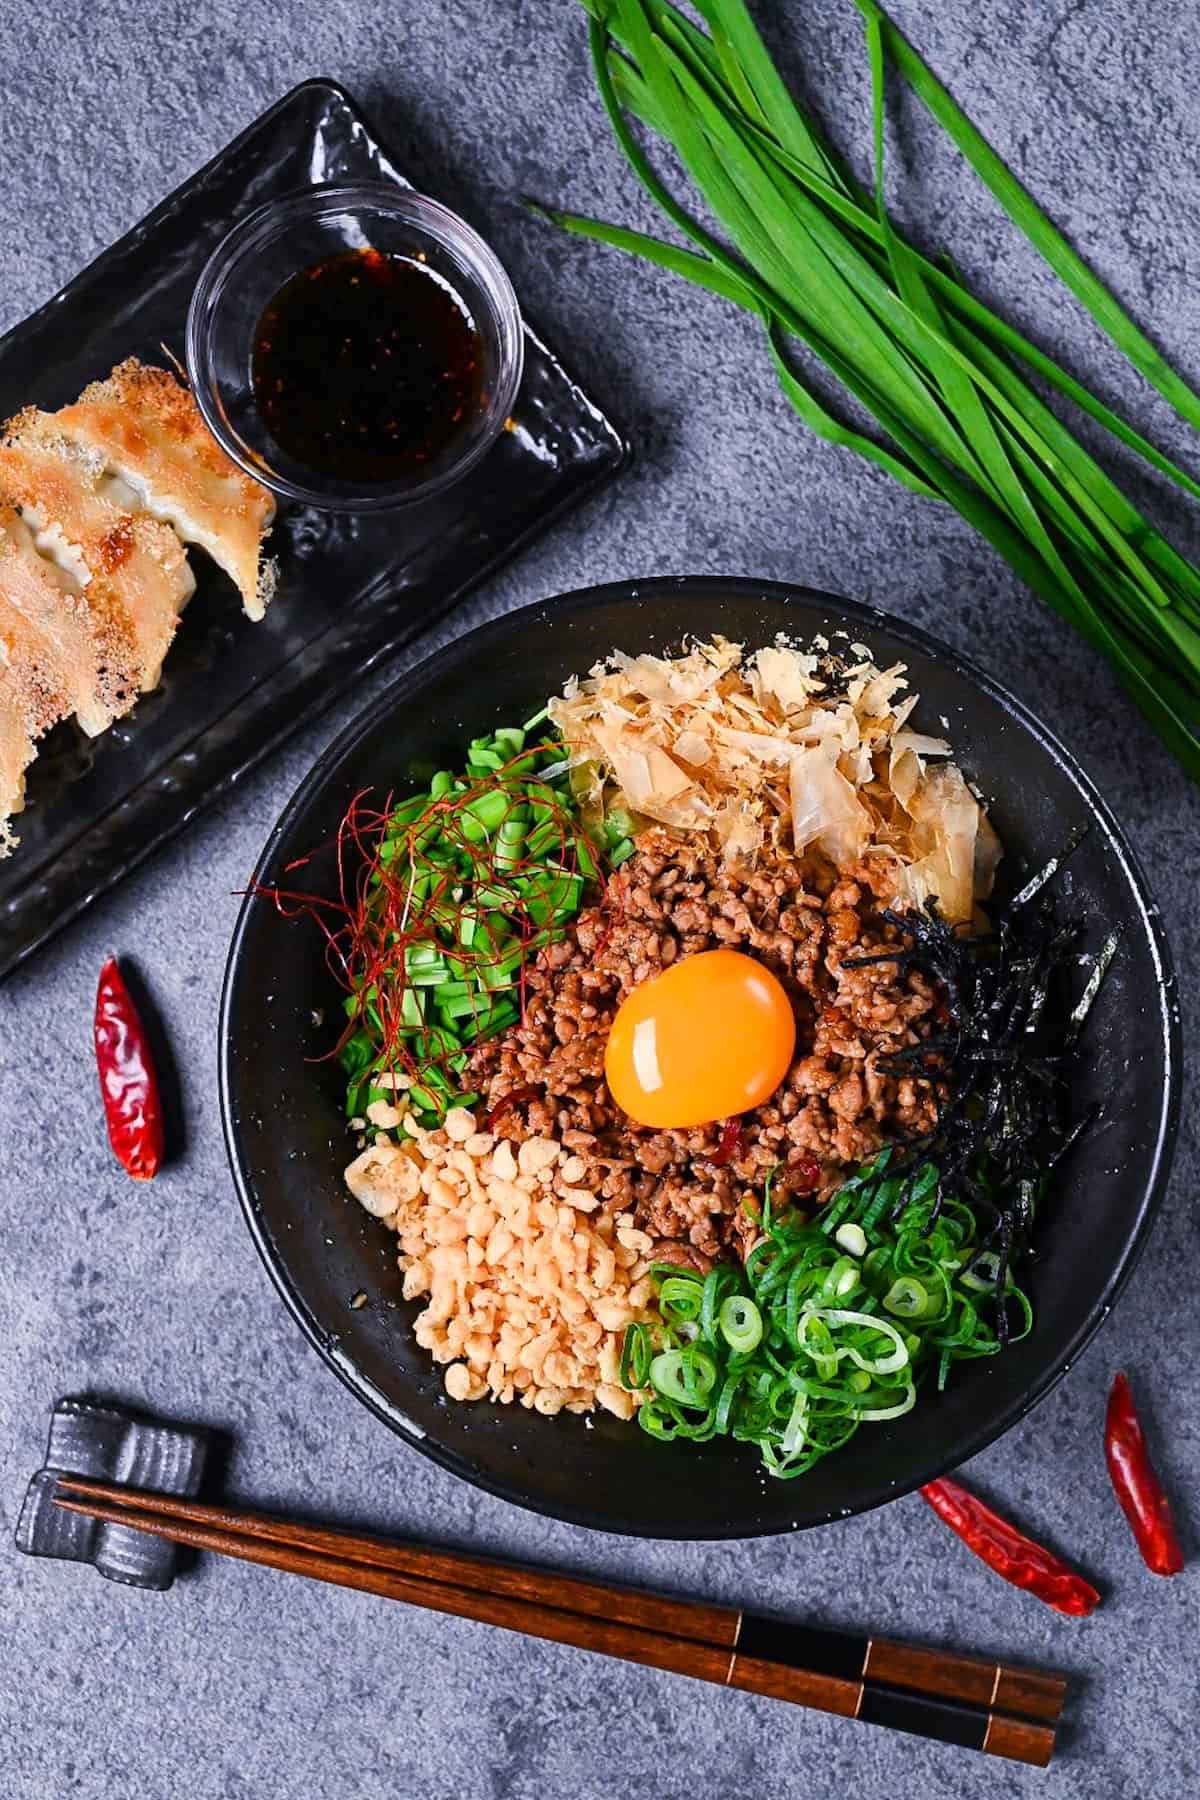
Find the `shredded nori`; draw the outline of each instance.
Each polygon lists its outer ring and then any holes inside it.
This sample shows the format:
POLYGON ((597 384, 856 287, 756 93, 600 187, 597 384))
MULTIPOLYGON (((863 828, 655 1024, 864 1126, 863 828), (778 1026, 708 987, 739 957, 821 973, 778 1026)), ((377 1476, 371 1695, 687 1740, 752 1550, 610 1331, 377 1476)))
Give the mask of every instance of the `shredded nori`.
POLYGON ((969 1203, 980 1225, 982 1247, 997 1252, 996 1330, 1002 1344, 1009 1335, 1004 1297, 1010 1266, 1029 1250, 1034 1217, 1050 1176, 1093 1121, 1094 1111, 1069 1123, 1068 1076, 1079 1037, 1117 947, 1120 931, 1113 931, 1095 956, 1080 954, 1081 922, 1059 917, 1047 889, 1078 842, 1077 838, 994 913, 988 931, 978 934, 961 933, 944 920, 931 900, 922 911, 885 911, 883 915, 904 938, 898 949, 846 961, 845 968, 888 962, 904 971, 915 969, 940 988, 945 1000, 945 1018, 937 1033, 878 1062, 884 1072, 922 1076, 933 1084, 938 1112, 932 1129, 879 1156, 866 1178, 896 1219, 928 1170, 937 1170, 931 1226, 948 1195, 969 1203), (1081 996, 1072 1002, 1069 977, 1083 966, 1089 973, 1081 996))

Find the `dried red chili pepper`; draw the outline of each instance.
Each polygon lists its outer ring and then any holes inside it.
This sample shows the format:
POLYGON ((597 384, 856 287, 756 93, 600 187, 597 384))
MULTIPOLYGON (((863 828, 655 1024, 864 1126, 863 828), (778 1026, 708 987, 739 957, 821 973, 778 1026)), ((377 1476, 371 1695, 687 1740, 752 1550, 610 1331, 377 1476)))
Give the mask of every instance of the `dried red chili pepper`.
POLYGON ((741 1152, 743 1143, 741 1119, 738 1115, 726 1119, 723 1123, 717 1148, 709 1160, 713 1167, 722 1167, 730 1162, 741 1152))
POLYGON ((109 957, 101 969, 97 993, 94 1026, 94 1041, 109 1140, 118 1159, 130 1175, 139 1180, 152 1179, 159 1167, 163 1146, 163 1118, 156 1075, 140 1018, 114 958, 109 957))
POLYGON ((1033 1594, 1055 1610, 1072 1617, 1086 1617, 1099 1605, 1101 1596, 1076 1570, 1027 1536, 954 1480, 942 1479, 925 1485, 920 1492, 936 1513, 985 1564, 1009 1583, 1033 1594))
POLYGON ((1149 1570, 1166 1577, 1180 1572, 1185 1564, 1173 1523, 1168 1500, 1151 1461, 1126 1376, 1119 1371, 1114 1379, 1108 1401, 1105 1432, 1106 1462, 1116 1495, 1149 1570))

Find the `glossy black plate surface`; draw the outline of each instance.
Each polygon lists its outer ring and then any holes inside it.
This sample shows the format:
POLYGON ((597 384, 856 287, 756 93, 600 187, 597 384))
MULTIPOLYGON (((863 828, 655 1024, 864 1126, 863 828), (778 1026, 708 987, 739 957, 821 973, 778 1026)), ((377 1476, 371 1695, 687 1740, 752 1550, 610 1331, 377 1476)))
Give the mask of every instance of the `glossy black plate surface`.
MULTIPOLYGON (((280 562, 280 588, 263 624, 246 621, 233 587, 199 551, 190 553, 198 583, 156 691, 142 698, 133 714, 94 741, 69 724, 56 728, 29 773, 27 808, 16 823, 20 848, 0 865, 0 978, 376 663, 412 639, 554 517, 613 474, 627 453, 620 435, 533 332, 526 330, 525 372, 511 428, 473 473, 439 500, 373 518, 281 507, 268 549, 280 562)), ((408 186, 351 98, 334 84, 316 79, 293 90, 46 305, 0 340, 0 420, 28 404, 56 409, 129 354, 161 365, 165 349, 182 360, 185 317, 194 283, 210 252, 238 219, 269 198, 321 182, 378 180, 408 186)))
MULTIPOLYGON (((766 1478, 753 1451, 730 1443, 664 1446, 608 1416, 544 1418, 515 1407, 453 1406, 410 1332, 416 1305, 402 1302, 392 1236, 344 1192, 340 1173, 351 1152, 336 1065, 306 1061, 327 1051, 336 1032, 338 997, 314 926, 283 920, 266 901, 246 903, 233 940, 221 1020, 222 1105, 230 1155, 250 1229, 279 1290, 311 1340, 350 1389, 403 1437, 458 1474, 515 1502, 594 1527, 652 1536, 737 1537, 817 1524, 885 1502, 965 1460, 1014 1423, 1055 1383, 1111 1308, 1133 1264, 1165 1182, 1177 1122, 1180 1050, 1178 1016, 1167 949, 1141 876, 1113 819, 1067 751, 991 679, 907 624, 824 595, 751 582, 692 578, 600 588, 527 609, 478 630, 400 679, 319 761, 282 815, 256 873, 270 884, 290 861, 329 842, 353 793, 372 782, 403 794, 437 767, 455 765, 469 736, 530 715, 553 690, 612 649, 665 650, 689 632, 763 644, 783 630, 804 639, 843 626, 883 661, 904 660, 923 701, 915 722, 947 720, 963 769, 989 799, 1014 881, 1058 851, 1082 824, 1091 827, 1060 886, 1062 908, 1087 921, 1093 947, 1118 922, 1125 936, 1090 1023, 1074 1105, 1102 1104, 1102 1119, 1074 1156, 1038 1228, 1039 1261, 1025 1271, 1037 1316, 1032 1336, 1003 1355, 958 1371, 944 1396, 925 1391, 914 1414, 858 1433, 850 1445, 791 1483, 766 1478), (348 1305, 359 1289, 370 1297, 362 1311, 348 1305)), ((333 891, 327 851, 305 869, 305 887, 333 891)))

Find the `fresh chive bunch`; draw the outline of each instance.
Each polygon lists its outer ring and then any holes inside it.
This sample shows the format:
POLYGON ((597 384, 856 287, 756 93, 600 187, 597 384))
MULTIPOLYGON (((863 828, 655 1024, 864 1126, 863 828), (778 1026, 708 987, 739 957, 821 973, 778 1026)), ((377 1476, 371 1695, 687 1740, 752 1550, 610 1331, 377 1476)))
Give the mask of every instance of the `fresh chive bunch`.
POLYGON ((343 1002, 349 1023, 338 1052, 348 1078, 347 1116, 358 1116, 375 1100, 395 1101, 391 1078, 402 1073, 409 1078, 408 1100, 420 1124, 434 1127, 451 1104, 474 1104, 480 1095, 461 1091, 474 1046, 512 1026, 522 1014, 529 962, 542 948, 562 938, 598 872, 597 853, 577 821, 562 743, 555 737, 529 741, 544 714, 520 727, 507 727, 470 741, 465 772, 438 771, 426 790, 363 820, 360 796, 345 827, 362 854, 364 873, 350 911, 349 942, 340 950, 350 991, 343 1002))
POLYGON ((1001 1339, 985 1314, 1019 1313, 1018 1338, 1030 1329, 1029 1301, 978 1244, 975 1218, 967 1205, 945 1196, 934 1211, 939 1172, 927 1163, 898 1218, 891 1217, 891 1189, 877 1179, 887 1152, 842 1187, 814 1223, 789 1214, 773 1219, 768 1182, 761 1221, 763 1234, 742 1269, 720 1266, 703 1275, 665 1265, 653 1269, 660 1319, 627 1327, 620 1373, 625 1386, 647 1393, 637 1417, 651 1437, 699 1442, 720 1435, 755 1444, 769 1473, 781 1479, 797 1477, 850 1439, 861 1425, 896 1419, 914 1408, 919 1381, 936 1370, 936 1386, 943 1389, 953 1363, 998 1353, 1001 1339))
POLYGON ((780 384, 805 423, 828 441, 854 449, 919 494, 952 503, 1051 607, 1108 658, 1133 699, 1194 780, 1200 778, 1200 571, 1148 523, 1030 385, 1031 372, 1194 498, 1200 486, 1090 392, 973 296, 949 264, 921 256, 892 225, 884 202, 883 83, 889 61, 916 93, 1022 232, 1116 346, 1189 424, 1200 427, 1200 397, 1179 377, 1062 237, 873 0, 854 0, 864 17, 874 92, 875 194, 869 195, 842 169, 814 123, 793 102, 741 0, 695 0, 707 33, 668 0, 585 0, 596 79, 618 143, 643 185, 694 249, 558 210, 546 215, 567 229, 640 255, 759 316, 780 384), (632 127, 636 119, 671 143, 724 236, 718 236, 691 217, 654 171, 632 127), (792 354, 798 344, 814 355, 877 422, 879 439, 862 434, 832 415, 808 385, 792 354))

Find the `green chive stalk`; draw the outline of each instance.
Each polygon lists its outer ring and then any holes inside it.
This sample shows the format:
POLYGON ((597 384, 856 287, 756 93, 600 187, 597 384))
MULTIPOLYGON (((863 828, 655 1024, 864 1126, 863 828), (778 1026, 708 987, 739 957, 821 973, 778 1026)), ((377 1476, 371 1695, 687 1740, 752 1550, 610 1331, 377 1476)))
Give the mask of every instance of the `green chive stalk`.
POLYGON ((885 204, 883 87, 889 64, 907 82, 1015 223, 1112 342, 1188 423, 1200 429, 1200 401, 1064 239, 873 0, 853 0, 863 15, 872 78, 875 186, 869 194, 842 168, 817 126, 791 98, 742 0, 695 0, 705 31, 667 0, 580 0, 588 12, 591 53, 599 91, 619 146, 644 187, 691 248, 572 213, 539 208, 564 229, 641 256, 759 317, 778 381, 812 431, 871 460, 915 493, 952 504, 1048 604, 1109 660, 1129 694, 1193 779, 1200 782, 1200 573, 1138 511, 1029 383, 1032 374, 1195 499, 1200 484, 969 292, 950 263, 923 257, 893 226, 885 204), (833 415, 807 384, 795 354, 798 345, 818 359, 877 423, 877 435, 861 433, 833 415), (670 142, 719 230, 694 219, 655 172, 634 122, 670 142))

